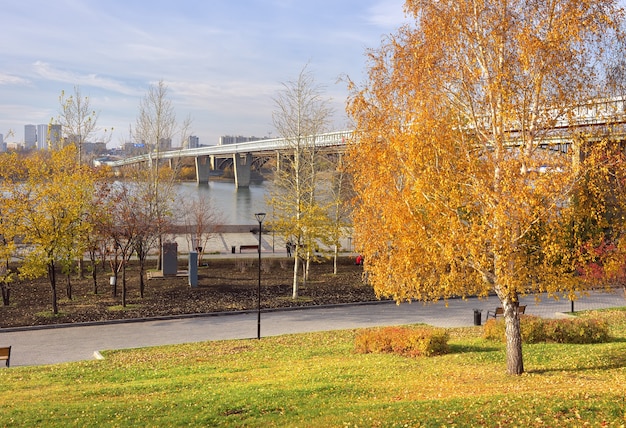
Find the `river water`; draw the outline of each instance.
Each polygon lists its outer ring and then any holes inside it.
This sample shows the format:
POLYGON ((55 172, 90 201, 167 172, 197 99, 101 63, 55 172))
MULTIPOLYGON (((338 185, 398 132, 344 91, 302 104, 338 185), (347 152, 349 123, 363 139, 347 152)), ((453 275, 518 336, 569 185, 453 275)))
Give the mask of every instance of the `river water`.
POLYGON ((262 183, 251 183, 249 188, 235 188, 234 182, 222 181, 209 181, 209 183, 198 184, 194 182, 184 182, 176 185, 176 192, 179 197, 195 197, 199 195, 203 195, 211 201, 211 204, 224 220, 220 223, 227 225, 253 225, 257 223, 253 213, 263 212, 267 212, 267 207, 265 201, 267 187, 262 183))

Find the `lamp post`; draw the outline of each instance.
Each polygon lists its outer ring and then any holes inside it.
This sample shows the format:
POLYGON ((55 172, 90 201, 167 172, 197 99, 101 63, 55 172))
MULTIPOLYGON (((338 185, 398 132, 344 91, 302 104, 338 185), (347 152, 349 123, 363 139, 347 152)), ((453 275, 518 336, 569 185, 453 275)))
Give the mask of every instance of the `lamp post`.
POLYGON ((257 339, 260 339, 261 335, 261 313, 260 309, 261 303, 261 249, 262 227, 262 223, 267 213, 254 213, 255 217, 259 224, 259 233, 258 256, 258 283, 257 298, 258 296, 257 305, 257 339))

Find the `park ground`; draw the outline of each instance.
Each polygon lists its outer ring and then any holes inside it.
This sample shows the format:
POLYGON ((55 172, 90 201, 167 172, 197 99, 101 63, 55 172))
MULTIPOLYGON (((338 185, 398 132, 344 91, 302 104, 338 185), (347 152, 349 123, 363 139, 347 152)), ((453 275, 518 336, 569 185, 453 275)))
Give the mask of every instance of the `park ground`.
MULTIPOLYGON (((122 307, 122 293, 121 276, 118 280, 116 297, 110 284, 110 271, 99 266, 97 274, 97 294, 89 272, 81 279, 76 274, 70 277, 72 299, 67 298, 67 276, 61 274, 57 275, 58 314, 52 314, 51 288, 47 277, 31 280, 23 280, 12 284, 9 306, 0 306, 0 328, 12 327, 142 318, 257 309, 258 263, 253 256, 249 258, 210 258, 204 261, 199 269, 198 287, 190 287, 186 276, 155 278, 146 281, 144 297, 140 298, 139 287, 138 266, 132 262, 127 269, 127 307, 122 307)), ((362 281, 362 267, 355 265, 354 258, 345 256, 339 259, 338 272, 334 275, 332 260, 312 264, 309 280, 300 286, 298 299, 292 299, 293 259, 283 258, 274 258, 263 260, 261 278, 261 307, 265 309, 347 303, 377 300, 373 289, 362 281)), ((186 266, 178 265, 183 270, 186 266)))

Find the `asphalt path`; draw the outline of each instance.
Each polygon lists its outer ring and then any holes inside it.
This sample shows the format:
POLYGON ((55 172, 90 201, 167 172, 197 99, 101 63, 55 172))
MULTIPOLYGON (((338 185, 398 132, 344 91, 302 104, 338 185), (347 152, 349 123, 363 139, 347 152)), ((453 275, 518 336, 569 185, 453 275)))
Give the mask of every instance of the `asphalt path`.
MULTIPOLYGON (((201 316, 156 319, 139 321, 98 323, 40 328, 28 328, 0 329, 0 346, 12 346, 11 367, 52 364, 93 359, 99 357, 100 351, 230 339, 253 339, 257 337, 257 311, 226 314, 208 314, 201 316)), ((261 312, 261 337, 307 332, 422 323, 440 327, 453 327, 472 326, 475 322, 475 310, 480 311, 481 320, 484 324, 487 309, 492 310, 500 304, 494 296, 488 299, 452 299, 446 303, 424 304, 420 302, 396 304, 392 302, 381 302, 261 312)), ((549 318, 564 316, 571 310, 571 302, 567 300, 554 300, 543 297, 538 303, 532 296, 522 300, 521 304, 527 304, 526 313, 549 318)), ((583 310, 622 306, 626 305, 622 290, 615 293, 594 292, 575 301, 575 310, 583 310)))

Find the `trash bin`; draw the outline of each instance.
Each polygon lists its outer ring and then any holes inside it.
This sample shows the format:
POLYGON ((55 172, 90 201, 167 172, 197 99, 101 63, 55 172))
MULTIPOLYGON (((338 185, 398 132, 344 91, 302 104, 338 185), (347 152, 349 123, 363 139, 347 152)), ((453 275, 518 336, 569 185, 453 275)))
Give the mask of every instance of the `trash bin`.
POLYGON ((236 252, 236 246, 231 246, 231 250, 232 254, 235 254, 236 252))
POLYGON ((474 325, 476 326, 480 326, 481 324, 481 315, 482 311, 477 309, 474 309, 474 325))

